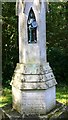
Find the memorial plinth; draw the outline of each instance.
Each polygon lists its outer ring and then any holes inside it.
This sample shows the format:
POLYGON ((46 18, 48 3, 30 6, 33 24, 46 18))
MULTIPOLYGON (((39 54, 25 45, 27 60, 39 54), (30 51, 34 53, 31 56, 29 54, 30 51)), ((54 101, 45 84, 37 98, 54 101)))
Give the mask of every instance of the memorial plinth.
POLYGON ((52 70, 47 61, 46 54, 46 23, 45 25, 46 19, 46 2, 43 0, 41 0, 41 2, 38 0, 33 0, 32 2, 28 2, 25 0, 19 0, 16 5, 17 7, 17 14, 19 19, 18 24, 19 22, 19 63, 17 63, 17 65, 13 75, 11 83, 12 87, 13 106, 13 108, 17 110, 20 114, 24 115, 35 114, 40 115, 44 115, 55 107, 56 103, 56 89, 55 84, 56 86, 56 81, 52 70))

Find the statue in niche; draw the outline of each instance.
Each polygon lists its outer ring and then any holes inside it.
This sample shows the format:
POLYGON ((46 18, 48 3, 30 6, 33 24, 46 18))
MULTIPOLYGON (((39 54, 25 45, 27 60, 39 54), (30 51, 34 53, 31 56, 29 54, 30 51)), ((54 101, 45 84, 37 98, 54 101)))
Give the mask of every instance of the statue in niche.
POLYGON ((27 23, 28 31, 28 43, 37 43, 37 24, 35 16, 32 8, 31 7, 29 14, 27 23))

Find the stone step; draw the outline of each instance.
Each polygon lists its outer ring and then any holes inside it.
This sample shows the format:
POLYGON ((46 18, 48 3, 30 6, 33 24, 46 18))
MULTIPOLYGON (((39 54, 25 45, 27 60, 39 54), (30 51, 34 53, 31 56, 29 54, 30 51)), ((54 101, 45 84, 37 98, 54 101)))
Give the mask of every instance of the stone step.
POLYGON ((4 116, 0 118, 3 118, 1 119, 0 120, 55 120, 53 119, 58 120, 56 119, 60 120, 58 119, 62 120, 64 118, 65 119, 66 118, 67 120, 68 116, 68 107, 62 104, 57 102, 56 108, 54 108, 51 112, 46 115, 25 115, 25 116, 20 114, 15 110, 11 108, 11 105, 9 105, 2 109, 3 115, 4 116))

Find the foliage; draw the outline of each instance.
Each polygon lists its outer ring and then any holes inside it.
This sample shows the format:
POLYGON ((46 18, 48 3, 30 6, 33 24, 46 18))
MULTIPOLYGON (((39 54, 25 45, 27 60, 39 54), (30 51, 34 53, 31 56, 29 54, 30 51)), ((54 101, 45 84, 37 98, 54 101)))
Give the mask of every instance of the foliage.
POLYGON ((67 83, 68 79, 68 55, 60 50, 60 48, 55 47, 57 48, 52 47, 54 48, 49 48, 48 53, 48 61, 50 62, 50 66, 51 66, 54 72, 57 82, 60 83, 60 82, 63 83, 67 83))
POLYGON ((3 52, 2 57, 2 63, 3 75, 2 73, 3 77, 3 85, 5 85, 9 83, 12 77, 14 68, 15 68, 15 66, 18 61, 18 45, 17 36, 18 38, 17 29, 17 17, 15 15, 15 3, 3 3, 2 6, 2 10, 3 8, 2 13, 2 18, 3 22, 2 27, 2 54, 3 52))
POLYGON ((68 106, 68 86, 63 84, 59 84, 57 87, 56 92, 56 100, 59 102, 64 104, 68 106), (62 88, 63 88, 63 89, 62 90, 62 88))
MULTIPOLYGON (((47 54, 48 60, 53 70, 55 75, 58 82, 67 82, 68 78, 67 71, 68 73, 68 43, 67 38, 68 40, 67 25, 67 19, 68 9, 67 8, 68 2, 64 3, 60 2, 62 3, 57 2, 57 3, 52 2, 52 4, 50 1, 49 6, 49 12, 47 14, 47 46, 47 54)), ((18 29, 17 23, 18 19, 16 15, 15 14, 15 4, 17 3, 12 3, 4 2, 6 3, 2 3, 2 35, 2 71, 3 69, 2 75, 3 81, 3 85, 8 85, 12 77, 14 69, 15 69, 16 63, 18 63, 18 32, 17 27, 18 29)))
POLYGON ((63 2, 59 3, 59 2, 57 3, 50 3, 49 6, 49 10, 50 10, 47 14, 47 46, 48 60, 53 70, 57 80, 57 82, 66 82, 67 84, 68 78, 68 74, 67 76, 68 72, 68 40, 67 25, 67 15, 68 11, 67 6, 68 2, 66 3, 61 3, 63 2))
POLYGON ((0 97, 0 107, 2 107, 8 104, 11 104, 12 102, 12 98, 11 89, 9 89, 5 87, 3 90, 2 95, 0 97))

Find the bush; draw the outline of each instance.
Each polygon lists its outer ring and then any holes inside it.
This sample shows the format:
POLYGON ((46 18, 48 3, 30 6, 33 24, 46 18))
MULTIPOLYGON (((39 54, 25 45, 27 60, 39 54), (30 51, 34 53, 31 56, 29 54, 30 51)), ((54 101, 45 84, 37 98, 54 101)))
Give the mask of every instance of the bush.
POLYGON ((59 82, 63 83, 62 82, 68 84, 67 83, 68 79, 68 74, 67 76, 68 72, 68 55, 63 52, 58 48, 50 48, 47 50, 48 56, 48 60, 50 64, 50 65, 52 68, 54 72, 54 74, 58 83, 61 83, 59 82))

